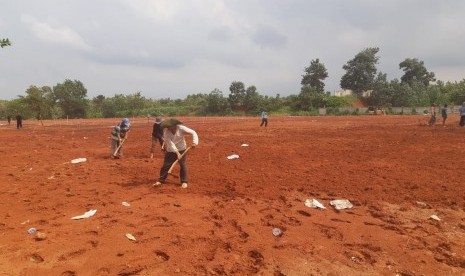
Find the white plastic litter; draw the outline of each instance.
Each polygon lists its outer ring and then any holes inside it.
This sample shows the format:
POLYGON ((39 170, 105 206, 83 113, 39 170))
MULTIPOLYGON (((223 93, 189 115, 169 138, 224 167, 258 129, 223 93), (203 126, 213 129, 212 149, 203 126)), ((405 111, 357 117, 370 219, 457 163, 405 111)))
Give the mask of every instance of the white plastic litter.
POLYGON ((327 208, 325 206, 315 199, 309 200, 311 199, 306 199, 305 204, 304 202, 305 206, 312 208, 316 208, 325 209, 327 208))
POLYGON ((122 202, 122 205, 128 207, 130 207, 130 204, 127 202, 122 202))
POLYGON ((53 175, 48 178, 50 180, 55 178, 55 176, 53 175))
POLYGON ((136 239, 132 234, 128 233, 125 234, 125 235, 129 240, 136 241, 136 239))
POLYGON ((248 147, 250 145, 246 144, 242 144, 241 146, 244 147, 248 147))
POLYGON ((231 160, 235 159, 238 159, 239 157, 239 155, 235 154, 228 156, 227 159, 231 160))
POLYGON ((276 227, 277 228, 273 228, 272 233, 275 237, 278 237, 282 235, 283 233, 281 229, 276 227))
POLYGON ((436 215, 431 215, 429 218, 437 221, 441 221, 441 219, 436 215))
POLYGON ((85 162, 88 160, 85 158, 78 158, 76 159, 71 160, 71 163, 75 164, 85 162))
POLYGON ((334 200, 330 201, 330 205, 334 206, 334 207, 336 210, 349 209, 353 207, 352 203, 349 200, 343 199, 339 200, 334 200))
POLYGON ((91 217, 92 216, 96 213, 97 210, 95 209, 91 210, 90 210, 82 215, 76 216, 71 218, 71 219, 76 220, 87 218, 91 217))

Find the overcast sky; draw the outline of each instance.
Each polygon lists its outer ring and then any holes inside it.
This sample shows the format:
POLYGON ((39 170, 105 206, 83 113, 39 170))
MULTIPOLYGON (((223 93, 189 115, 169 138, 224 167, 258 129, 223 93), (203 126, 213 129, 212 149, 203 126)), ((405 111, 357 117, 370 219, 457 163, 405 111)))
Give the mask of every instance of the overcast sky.
POLYGON ((388 74, 388 79, 400 78, 399 63, 406 58, 417 58, 423 61, 428 70, 434 72, 437 78, 444 81, 461 81, 465 75, 465 0, 224 0, 10 0, 0 4, 0 38, 9 38, 13 45, 0 50, 0 99, 11 99, 23 94, 30 85, 53 87, 67 79, 82 81, 87 89, 89 98, 99 95, 112 96, 117 93, 132 93, 140 91, 144 96, 152 98, 184 98, 187 94, 208 93, 217 87, 227 97, 231 81, 242 81, 246 86, 255 85, 261 94, 286 96, 299 93, 301 76, 311 60, 318 58, 327 68, 329 74, 325 89, 332 92, 340 90, 339 83, 344 71, 341 66, 366 47, 380 47, 378 70, 388 74))

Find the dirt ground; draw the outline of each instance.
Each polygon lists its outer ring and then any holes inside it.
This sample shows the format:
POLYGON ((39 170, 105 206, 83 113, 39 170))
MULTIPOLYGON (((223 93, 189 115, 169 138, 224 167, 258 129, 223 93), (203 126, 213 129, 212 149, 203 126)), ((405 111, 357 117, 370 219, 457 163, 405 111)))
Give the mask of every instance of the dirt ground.
POLYGON ((457 115, 449 117, 448 127, 426 125, 427 117, 417 116, 294 117, 270 117, 268 128, 259 127, 260 118, 179 118, 189 127, 197 131, 200 138, 200 146, 188 153, 189 188, 181 189, 177 178, 169 177, 170 183, 154 188, 162 161, 162 153, 158 149, 153 160, 148 158, 152 123, 145 118, 132 119, 132 128, 124 148, 124 159, 114 160, 109 159, 111 127, 121 119, 45 121, 43 127, 36 121, 25 121, 21 131, 3 121, 0 127, 0 275, 302 275, 465 275, 465 194, 464 189, 465 145, 465 128, 459 128, 457 115), (328 202, 335 199, 348 199, 354 205, 352 209, 336 211, 328 202), (304 205, 306 199, 316 199, 328 209, 314 209, 304 205), (80 220, 70 219, 93 209, 98 210, 94 216, 80 220), (71 159, 86 157, 88 162, 72 165, 71 159), (273 236, 273 228, 282 229, 282 236, 273 236), (33 227, 41 234, 28 234, 28 229, 33 227), (228 160, 230 154, 238 154, 240 159, 228 160), (126 233, 132 234, 137 241, 128 240, 126 233), (429 219, 436 214, 441 221, 429 219))

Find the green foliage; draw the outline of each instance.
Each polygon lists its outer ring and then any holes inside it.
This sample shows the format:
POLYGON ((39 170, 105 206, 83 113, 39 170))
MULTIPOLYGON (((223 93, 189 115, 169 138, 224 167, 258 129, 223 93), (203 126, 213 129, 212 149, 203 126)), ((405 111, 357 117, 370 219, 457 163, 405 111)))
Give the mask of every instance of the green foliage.
POLYGON ((448 95, 444 98, 448 98, 450 103, 451 102, 455 104, 460 105, 464 102, 465 102, 465 79, 461 80, 463 81, 451 83, 453 82, 447 82, 446 84, 442 85, 441 90, 444 95, 448 95))
POLYGON ((0 39, 0 47, 3 48, 7 46, 10 46, 11 44, 10 40, 8 38, 4 39, 6 38, 2 39, 0 39))
POLYGON ((87 90, 81 82, 77 80, 72 81, 67 79, 62 83, 58 83, 53 89, 54 98, 58 106, 62 109, 64 116, 71 118, 82 118, 86 117, 86 111, 88 102, 86 98, 87 90))
POLYGON ((379 52, 379 48, 368 48, 358 53, 353 59, 348 61, 342 68, 347 71, 342 77, 340 83, 341 88, 353 90, 351 91, 360 98, 363 96, 363 92, 373 89, 373 85, 377 71, 376 65, 377 65, 379 58, 376 54, 379 52))
POLYGON ((305 73, 306 74, 302 75, 301 85, 305 87, 310 87, 314 89, 318 92, 323 93, 324 91, 324 87, 325 85, 323 81, 328 77, 328 73, 324 64, 320 62, 318 58, 316 60, 312 60, 309 67, 304 68, 305 73))
POLYGON ((297 111, 293 111, 289 114, 292 116, 317 116, 319 115, 319 111, 316 109, 310 109, 312 110, 302 111, 303 110, 297 111))
POLYGON ((237 111, 242 111, 244 108, 246 93, 244 83, 237 81, 233 81, 230 86, 229 91, 230 89, 230 93, 228 96, 228 100, 232 110, 237 111))
POLYGON ((26 104, 19 98, 11 100, 6 103, 6 109, 5 113, 14 117, 19 114, 25 119, 29 118, 34 117, 32 113, 26 104))
POLYGON ((423 61, 420 61, 416 58, 410 59, 412 58, 407 58, 399 64, 399 68, 403 70, 405 74, 401 78, 401 83, 406 83, 410 85, 415 81, 422 82, 427 87, 431 82, 435 81, 435 74, 432 72, 428 72, 425 66, 423 61))
POLYGON ((302 87, 301 91, 297 98, 295 99, 296 101, 295 108, 298 110, 308 111, 309 110, 320 107, 323 107, 325 102, 325 94, 317 91, 315 88, 309 87, 302 87))
POLYGON ((215 89, 208 94, 206 98, 205 114, 209 115, 212 114, 224 115, 226 112, 230 111, 228 100, 224 97, 222 92, 218 89, 215 88, 215 89))
POLYGON ((338 108, 346 106, 350 104, 351 103, 352 97, 341 97, 331 96, 327 96, 325 99, 325 105, 328 109, 328 107, 333 108, 338 108))
POLYGON ((41 88, 34 86, 30 86, 26 91, 26 96, 24 97, 20 96, 20 100, 28 107, 29 111, 33 113, 38 120, 44 119, 48 119, 52 118, 53 111, 54 105, 53 92, 51 88, 47 86, 41 88))

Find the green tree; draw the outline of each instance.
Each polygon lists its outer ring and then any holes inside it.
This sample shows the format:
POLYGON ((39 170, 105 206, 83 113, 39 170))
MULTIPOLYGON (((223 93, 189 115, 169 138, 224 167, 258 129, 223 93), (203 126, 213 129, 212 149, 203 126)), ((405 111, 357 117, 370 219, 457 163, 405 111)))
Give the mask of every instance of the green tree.
POLYGON ((237 111, 242 111, 244 108, 245 98, 246 94, 245 87, 244 83, 243 83, 239 81, 233 81, 230 86, 229 91, 230 89, 230 93, 228 97, 228 100, 232 110, 237 111))
POLYGON ((387 80, 387 74, 380 72, 379 72, 373 82, 373 89, 368 98, 368 101, 369 105, 376 106, 391 106, 391 101, 394 93, 392 88, 387 80))
POLYGON ((96 118, 103 117, 103 107, 105 100, 105 96, 104 96, 100 94, 92 99, 89 103, 90 115, 88 112, 88 116, 96 118))
POLYGON ((407 58, 399 64, 399 68, 403 70, 405 74, 401 78, 401 83, 406 83, 412 86, 414 81, 418 81, 422 82, 427 87, 430 83, 435 81, 435 74, 432 72, 428 72, 425 66, 423 61, 420 61, 416 58, 410 59, 412 58, 407 58))
POLYGON ((296 106, 298 110, 307 111, 309 111, 319 107, 323 107, 325 102, 325 94, 316 90, 316 88, 308 86, 304 86, 301 90, 300 94, 298 95, 297 100, 298 101, 296 106))
POLYGON ((58 105, 62 109, 64 116, 71 118, 83 118, 86 116, 87 102, 86 96, 87 94, 87 90, 81 82, 77 80, 72 81, 67 78, 63 83, 59 83, 53 87, 54 100, 55 99, 58 105))
POLYGON ((252 86, 247 87, 245 96, 244 105, 246 112, 254 114, 260 112, 263 107, 263 97, 256 91, 256 87, 252 85, 252 86))
POLYGON ((3 48, 7 46, 10 46, 11 44, 11 43, 8 38, 4 39, 6 38, 2 39, 0 39, 0 47, 3 48))
POLYGON ((42 125, 42 119, 47 118, 51 118, 53 107, 54 106, 53 101, 53 94, 52 90, 49 86, 45 86, 41 88, 34 86, 30 86, 26 91, 26 96, 24 97, 20 96, 20 99, 25 103, 28 108, 35 116, 37 120, 41 120, 42 125))
POLYGON ((447 82, 447 83, 443 85, 442 89, 444 92, 442 93, 447 93, 448 97, 448 101, 449 101, 455 104, 460 105, 464 102, 465 102, 465 79, 461 80, 463 81, 457 82, 447 82))
POLYGON ((214 90, 209 93, 206 97, 206 103, 205 110, 207 114, 219 114, 223 115, 224 114, 229 110, 230 110, 229 106, 228 101, 223 95, 222 91, 219 91, 221 90, 215 88, 214 90))
POLYGON ((140 94, 142 93, 140 92, 135 92, 137 93, 127 95, 125 96, 126 100, 126 110, 128 110, 127 115, 127 116, 132 117, 136 116, 141 115, 141 111, 143 110, 145 106, 146 98, 140 94))
POLYGON ((362 98, 364 92, 373 89, 373 85, 377 71, 376 65, 377 65, 379 58, 377 54, 380 48, 376 47, 374 48, 367 48, 357 54, 353 59, 348 61, 342 68, 347 71, 342 77, 340 83, 341 88, 346 89, 350 89, 356 95, 360 98, 362 98))
POLYGON ((301 84, 302 86, 306 86, 314 88, 317 92, 324 92, 324 87, 325 85, 323 81, 328 77, 328 74, 324 64, 320 62, 318 58, 316 60, 312 60, 309 67, 304 68, 305 73, 302 77, 301 84))
POLYGON ((389 86, 391 87, 392 91, 391 104, 392 106, 401 107, 407 107, 414 106, 417 101, 417 98, 414 91, 413 90, 410 86, 404 83, 402 83, 397 79, 395 79, 390 82, 389 86))

